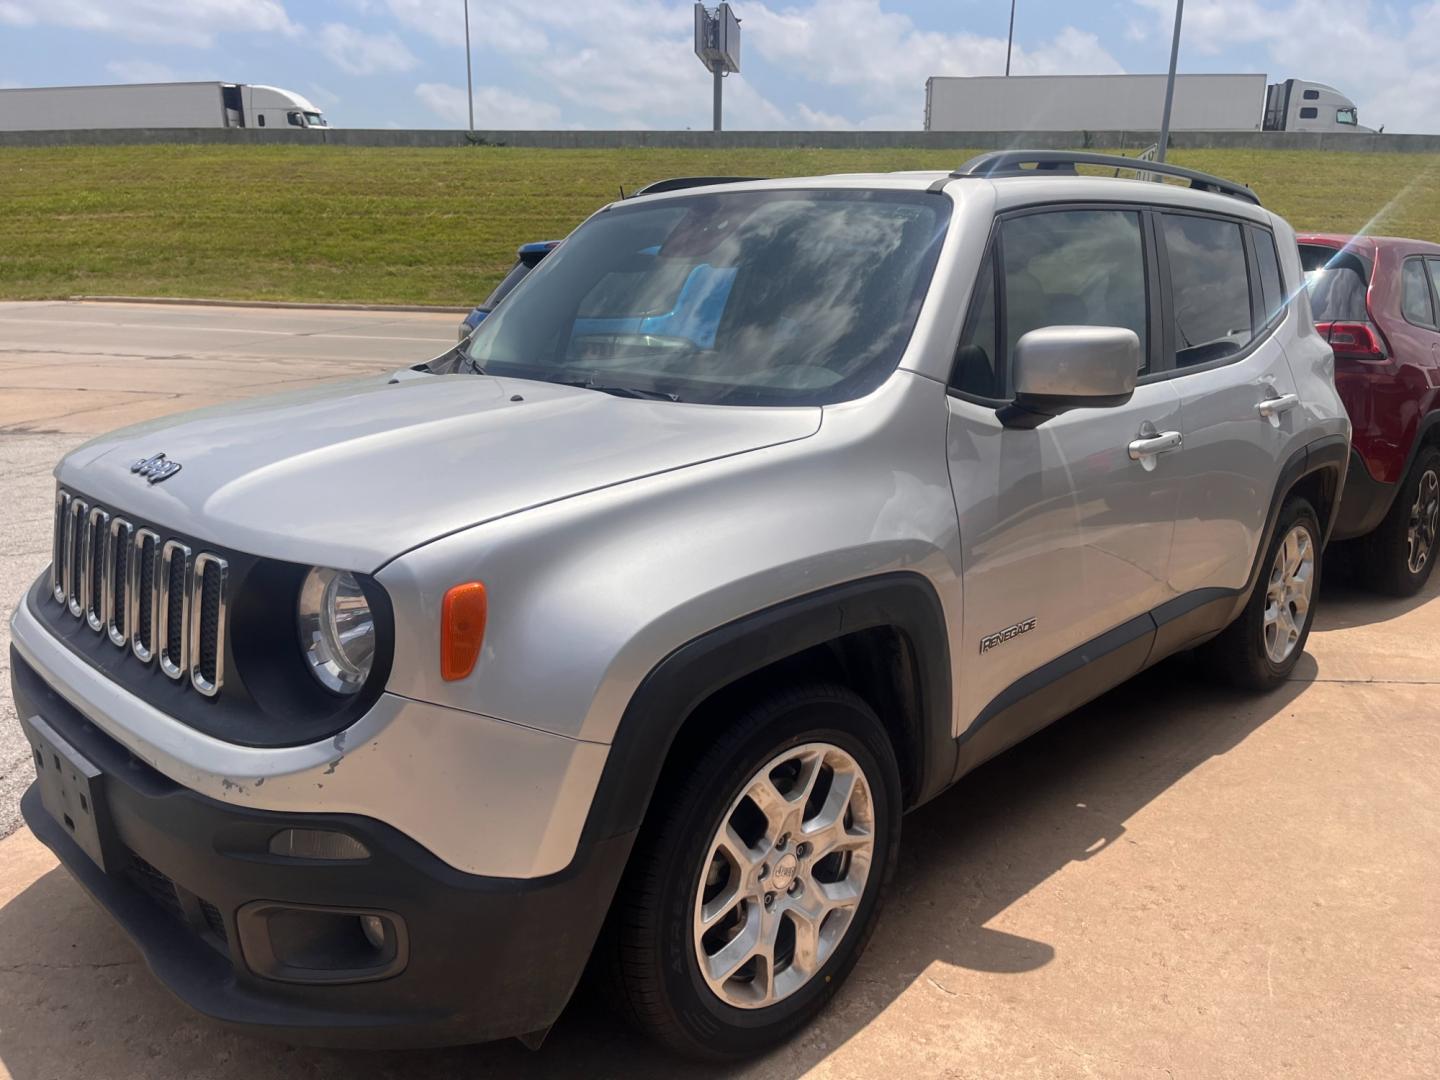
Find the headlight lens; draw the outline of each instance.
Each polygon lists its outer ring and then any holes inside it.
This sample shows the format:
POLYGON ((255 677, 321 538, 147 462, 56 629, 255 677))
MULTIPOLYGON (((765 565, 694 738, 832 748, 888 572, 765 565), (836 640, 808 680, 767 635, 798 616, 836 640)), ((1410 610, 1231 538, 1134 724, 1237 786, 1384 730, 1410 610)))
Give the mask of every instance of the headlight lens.
POLYGON ((356 578, 348 572, 324 568, 312 568, 301 586, 297 612, 301 646, 311 672, 322 685, 337 693, 350 694, 358 692, 367 680, 373 663, 376 643, 375 621, 368 601, 356 578))

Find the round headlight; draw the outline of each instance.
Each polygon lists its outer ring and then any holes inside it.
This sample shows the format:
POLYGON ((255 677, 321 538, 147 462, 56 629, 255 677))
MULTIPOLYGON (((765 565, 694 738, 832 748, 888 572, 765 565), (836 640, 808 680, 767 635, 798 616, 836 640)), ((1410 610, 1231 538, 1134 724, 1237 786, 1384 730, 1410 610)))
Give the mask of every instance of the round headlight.
POLYGON ((375 621, 367 599, 356 578, 349 572, 323 568, 312 568, 301 586, 297 613, 301 647, 311 672, 322 685, 337 693, 354 694, 365 684, 372 666, 376 643, 375 621))

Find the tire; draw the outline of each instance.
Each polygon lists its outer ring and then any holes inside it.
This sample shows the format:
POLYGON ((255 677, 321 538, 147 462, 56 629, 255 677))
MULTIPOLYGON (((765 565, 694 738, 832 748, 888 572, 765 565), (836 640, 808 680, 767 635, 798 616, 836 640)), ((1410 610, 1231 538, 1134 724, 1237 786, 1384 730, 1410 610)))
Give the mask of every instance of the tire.
POLYGON ((1303 653, 1313 619, 1322 565, 1321 532, 1315 512, 1308 501, 1299 496, 1288 499, 1282 507, 1255 586, 1240 615, 1206 647, 1208 661, 1218 675, 1234 686, 1261 691, 1273 689, 1286 679, 1303 653), (1299 557, 1300 565, 1293 581, 1287 576, 1291 557, 1299 557), (1292 540, 1295 546, 1290 549, 1282 566, 1279 554, 1292 540), (1302 583, 1307 587, 1302 597, 1300 590, 1302 583))
POLYGON ((1436 559, 1437 529, 1440 525, 1440 450, 1432 446, 1421 450, 1403 482, 1388 513, 1377 528, 1360 541, 1357 566, 1361 581, 1373 590, 1396 597, 1408 597, 1418 592, 1427 582, 1436 559))
POLYGON ((902 806, 899 772, 893 747, 874 711, 854 693, 833 684, 811 684, 770 694, 758 701, 657 797, 622 881, 606 932, 611 996, 629 1021, 644 1034, 688 1057, 716 1060, 738 1059, 763 1052, 793 1035, 823 1008, 855 965, 873 929, 897 857, 902 806), (859 776, 839 825, 856 851, 813 858, 829 833, 799 830, 815 840, 809 846, 792 836, 779 848, 799 806, 806 828, 828 819, 839 804, 837 777, 849 777, 851 764, 859 776), (701 949, 714 969, 726 967, 725 957, 745 955, 755 932, 789 923, 774 939, 773 962, 750 959, 731 977, 713 986, 702 969, 701 949), (749 793, 763 774, 773 777, 774 788, 798 801, 772 805, 772 816, 760 815, 749 793), (727 821, 750 849, 748 875, 718 840, 727 821), (798 910, 803 903, 822 929, 805 964, 798 910), (743 897, 700 933, 697 929, 707 900, 717 914, 732 903, 732 893, 743 897), (859 902, 823 912, 828 896, 852 889, 859 902), (799 782, 816 775, 809 801, 799 798, 799 782), (870 838, 868 865, 861 850, 867 813, 870 838), (790 786, 792 763, 801 767, 790 786))

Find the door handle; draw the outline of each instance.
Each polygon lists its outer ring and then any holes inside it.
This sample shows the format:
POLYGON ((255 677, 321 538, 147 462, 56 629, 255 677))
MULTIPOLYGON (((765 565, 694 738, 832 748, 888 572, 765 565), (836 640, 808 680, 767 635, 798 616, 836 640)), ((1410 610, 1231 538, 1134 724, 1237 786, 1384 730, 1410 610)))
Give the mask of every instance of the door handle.
POLYGON ((1289 393, 1261 401, 1256 406, 1256 410, 1260 417, 1275 420, 1283 413, 1295 407, 1299 404, 1298 394, 1289 393))
POLYGON ((1147 471, 1155 469, 1157 455, 1179 449, 1183 442, 1180 431, 1167 431, 1154 434, 1147 434, 1130 442, 1127 449, 1130 459, 1140 462, 1147 471))

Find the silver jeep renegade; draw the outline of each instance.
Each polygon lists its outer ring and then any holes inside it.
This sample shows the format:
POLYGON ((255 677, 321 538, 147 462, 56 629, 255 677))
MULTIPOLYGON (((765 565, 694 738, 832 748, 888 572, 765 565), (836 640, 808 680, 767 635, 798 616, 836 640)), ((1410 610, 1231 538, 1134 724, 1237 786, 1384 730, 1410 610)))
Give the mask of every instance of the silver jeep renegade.
POLYGON ((1176 651, 1201 646, 1219 674, 1258 690, 1282 681, 1301 655, 1346 461, 1349 426, 1332 381, 1332 352, 1312 328, 1293 231, 1239 184, 1169 166, 1143 166, 1182 184, 1079 175, 1076 164, 1115 169, 1135 162, 1056 152, 997 152, 942 172, 684 185, 606 206, 568 237, 455 352, 417 370, 168 418, 91 441, 58 465, 53 562, 14 615, 13 691, 39 773, 23 804, 29 825, 134 939, 158 978, 205 1015, 298 1040, 427 1044, 545 1035, 589 963, 612 983, 614 1000, 642 1030, 684 1053, 716 1057, 754 1054, 814 1017, 858 961, 896 863, 903 814, 1040 727, 1176 651))

